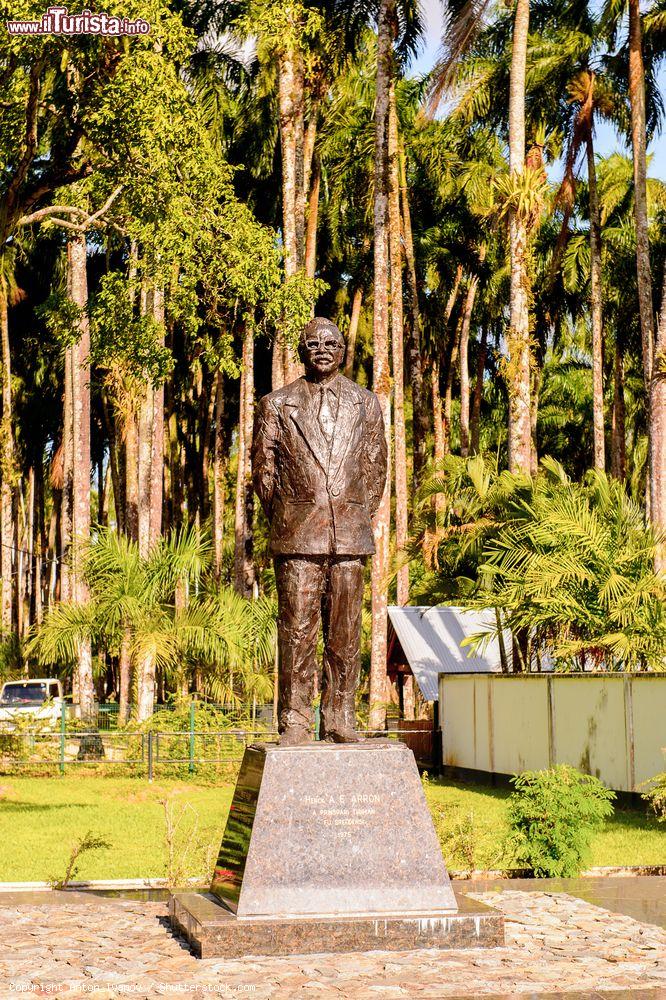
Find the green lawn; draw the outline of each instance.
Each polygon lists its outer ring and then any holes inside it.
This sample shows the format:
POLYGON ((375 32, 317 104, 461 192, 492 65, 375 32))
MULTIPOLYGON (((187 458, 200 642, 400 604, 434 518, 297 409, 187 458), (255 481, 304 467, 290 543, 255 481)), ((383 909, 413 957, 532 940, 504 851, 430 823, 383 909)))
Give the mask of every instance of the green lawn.
MULTIPOLYGON (((175 824, 175 865, 190 873, 205 871, 220 843, 232 792, 231 783, 217 785, 171 780, 155 781, 151 786, 144 779, 68 776, 64 778, 0 778, 0 881, 41 880, 62 876, 74 842, 89 830, 111 843, 109 848, 86 854, 80 859, 79 878, 163 877, 167 873, 164 799, 172 802, 171 817, 175 824)), ((502 840, 505 829, 507 791, 484 786, 432 781, 427 786, 427 795, 450 868, 466 868, 471 860, 479 868, 503 866, 502 840)), ((666 827, 642 811, 617 809, 614 817, 594 839, 592 865, 666 864, 666 827)))

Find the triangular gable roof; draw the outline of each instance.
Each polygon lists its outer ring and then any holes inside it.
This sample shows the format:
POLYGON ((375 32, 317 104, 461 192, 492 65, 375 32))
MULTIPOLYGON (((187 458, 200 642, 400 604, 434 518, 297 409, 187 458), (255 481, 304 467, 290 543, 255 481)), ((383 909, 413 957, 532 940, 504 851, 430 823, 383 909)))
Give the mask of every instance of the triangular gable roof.
MULTIPOLYGON (((438 701, 438 673, 501 672, 501 659, 498 638, 489 639, 483 649, 474 653, 467 647, 460 647, 464 639, 495 625, 495 614, 492 609, 479 611, 457 607, 389 606, 388 617, 425 701, 438 701)), ((511 632, 504 631, 504 643, 507 656, 511 663, 511 632)))

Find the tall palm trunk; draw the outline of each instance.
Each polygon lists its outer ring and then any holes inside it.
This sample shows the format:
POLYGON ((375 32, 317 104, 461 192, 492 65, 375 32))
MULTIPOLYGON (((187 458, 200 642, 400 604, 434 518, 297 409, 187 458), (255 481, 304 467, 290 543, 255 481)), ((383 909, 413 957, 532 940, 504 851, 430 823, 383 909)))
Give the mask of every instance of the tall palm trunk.
POLYGON ((131 685, 131 630, 126 627, 123 631, 119 655, 119 707, 118 712, 120 725, 128 722, 129 716, 131 685))
MULTIPOLYGON (((440 463, 446 454, 447 440, 445 433, 440 387, 440 380, 441 374, 439 357, 435 355, 432 365, 432 383, 431 387, 433 406, 434 440, 434 458, 436 464, 440 463)), ((450 343, 449 326, 457 298, 462 278, 462 265, 458 265, 453 286, 447 300, 443 320, 443 338, 450 343)))
MULTIPOLYGON (((83 552, 90 539, 90 480, 91 462, 90 439, 90 332, 87 311, 88 300, 86 238, 84 234, 77 234, 68 241, 67 248, 70 298, 81 311, 78 326, 79 340, 70 348, 71 362, 71 431, 68 436, 73 448, 71 459, 72 487, 71 501, 72 523, 70 582, 70 600, 85 605, 89 597, 83 570, 83 552)), ((82 719, 89 720, 93 718, 95 695, 92 670, 92 654, 90 640, 82 640, 79 644, 76 679, 82 719)))
MULTIPOLYGON (((402 264, 399 165, 398 126, 395 102, 395 82, 392 77, 389 94, 388 208, 391 306, 391 328, 393 372, 395 510, 395 534, 398 563, 403 559, 408 540, 408 508, 406 436, 404 402, 404 365, 402 264)), ((397 603, 404 606, 409 600, 409 567, 406 563, 397 569, 397 603)))
POLYGON ((224 386, 224 376, 220 369, 216 377, 215 422, 213 456, 213 501, 212 509, 214 574, 216 582, 220 584, 222 572, 224 526, 225 491, 226 469, 226 457, 224 437, 224 415, 225 409, 224 386))
POLYGON ((649 393, 654 351, 654 325, 648 230, 647 195, 645 79, 642 45, 642 32, 639 0, 629 0, 629 95, 631 114, 634 186, 634 206, 636 237, 637 280, 645 388, 649 393))
MULTIPOLYGON (((374 240, 373 388, 381 405, 390 456, 391 427, 388 292, 389 286, 388 191, 388 143, 390 84, 393 72, 392 31, 396 13, 396 0, 381 0, 378 21, 376 94, 375 109, 374 192, 373 220, 374 240)), ((385 723, 387 643, 387 597, 390 532, 390 488, 391 476, 389 469, 386 486, 374 523, 376 551, 372 561, 372 623, 369 728, 375 730, 383 728, 385 723)))
POLYGON ((460 421, 461 456, 468 457, 470 449, 470 390, 469 367, 469 339, 473 309, 478 285, 478 275, 474 274, 470 279, 467 292, 463 314, 460 337, 460 402, 461 406, 460 421))
POLYGON ((624 372, 622 352, 616 341, 614 353, 614 394, 612 416, 611 441, 611 475, 622 483, 626 480, 626 443, 624 385, 624 372))
POLYGON ((458 318, 456 330, 450 341, 448 355, 445 359, 446 364, 445 387, 443 407, 443 420, 444 450, 445 454, 449 454, 451 449, 453 383, 456 367, 458 361, 463 315, 458 318))
POLYGON ((346 341, 346 351, 344 371, 347 378, 353 378, 355 353, 357 336, 363 298, 363 288, 359 285, 355 289, 352 301, 352 306, 349 326, 346 341))
POLYGON ((156 686, 156 658, 154 650, 148 649, 137 657, 137 691, 136 718, 137 722, 144 722, 153 715, 156 686))
MULTIPOLYGON (((304 175, 304 90, 302 54, 296 48, 288 45, 280 52, 278 64, 279 125, 282 160, 282 187, 283 231, 285 273, 288 279, 299 272, 304 266, 305 210, 304 175)), ((273 351, 272 374, 273 390, 297 377, 298 365, 282 335, 277 334, 273 351)))
POLYGON ((1 594, 1 626, 3 636, 8 634, 12 631, 13 617, 13 581, 14 529, 13 506, 14 448, 12 411, 11 374, 11 362, 9 338, 7 286, 5 276, 0 272, 0 331, 2 366, 2 409, 1 424, 2 432, 0 448, 0 538, 1 544, 0 569, 2 577, 1 594))
POLYGON ((235 513, 235 539, 234 584, 236 591, 246 597, 252 597, 255 581, 253 543, 253 517, 254 513, 251 468, 251 450, 254 403, 254 341, 252 329, 248 324, 244 330, 240 398, 238 458, 235 513))
MULTIPOLYGON (((664 265, 662 301, 658 325, 653 368, 650 389, 650 407, 651 425, 650 444, 651 450, 650 479, 651 520, 655 532, 666 536, 666 265, 664 265)), ((657 548, 655 556, 655 572, 666 573, 666 544, 662 542, 657 548)))
MULTIPOLYGON (((509 466, 512 472, 523 471, 529 474, 531 467, 530 349, 529 338, 529 312, 528 237, 526 220, 519 212, 512 210, 509 217, 510 257, 510 312, 507 344, 509 356, 508 375, 509 410, 509 466)), ((522 174, 525 168, 525 88, 527 48, 529 25, 529 0, 517 0, 514 24, 509 99, 509 165, 512 176, 522 174)))
POLYGON ((319 156, 315 154, 308 196, 308 208, 305 247, 305 271, 307 276, 311 278, 315 277, 316 268, 317 232, 321 179, 321 165, 319 156))
POLYGON ((400 184, 404 245, 409 294, 408 303, 410 320, 407 352, 412 401, 413 419, 413 481, 415 490, 421 481, 426 462, 426 441, 428 429, 427 402, 424 394, 421 334, 421 326, 415 257, 404 148, 399 147, 400 184))
MULTIPOLYGON (((145 559, 160 537, 162 525, 164 466, 164 384, 155 387, 150 384, 146 385, 140 407, 138 425, 138 537, 140 554, 145 559)), ((162 287, 152 286, 145 293, 144 311, 156 322, 161 347, 164 343, 164 293, 162 287)))
POLYGON ((488 327, 485 323, 482 330, 477 359, 475 385, 474 389, 470 422, 471 450, 473 454, 479 454, 480 448, 481 402, 482 404, 484 375, 487 355, 488 327))
POLYGON ((588 129, 586 145, 588 173, 590 226, 589 234, 591 265, 590 305, 592 329, 593 400, 594 468, 603 472, 605 468, 605 439, 603 385, 603 316, 602 291, 601 224, 592 131, 588 129))
MULTIPOLYGON (((666 526, 666 472, 664 468, 664 434, 666 433, 664 407, 664 311, 662 306, 656 345, 655 338, 648 226, 647 195, 645 76, 642 46, 642 30, 639 0, 629 0, 629 96, 631 110, 636 241, 637 277, 644 377, 649 401, 648 420, 649 467, 648 504, 649 516, 655 531, 662 531, 666 526)), ((663 545, 656 554, 655 565, 657 570, 663 569, 665 557, 663 545)))

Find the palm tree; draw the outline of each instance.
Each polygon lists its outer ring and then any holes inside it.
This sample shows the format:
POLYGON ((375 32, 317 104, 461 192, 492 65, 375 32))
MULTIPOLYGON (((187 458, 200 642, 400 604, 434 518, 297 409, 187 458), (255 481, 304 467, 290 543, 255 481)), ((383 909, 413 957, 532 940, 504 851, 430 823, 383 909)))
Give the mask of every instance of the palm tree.
MULTIPOLYGON (((396 14, 396 0, 381 0, 378 22, 375 118, 374 229, 374 309, 373 332, 373 389, 380 400, 390 456, 391 432, 391 411, 389 349, 389 273, 388 188, 388 151, 390 92, 393 73, 393 44, 396 14)), ((369 729, 376 730, 383 727, 385 717, 387 629, 387 580, 389 568, 390 521, 390 470, 383 497, 375 518, 375 554, 372 561, 372 635, 371 644, 369 729)))
MULTIPOLYGON (((510 314, 507 341, 509 356, 508 390, 509 394, 509 466, 511 470, 529 472, 531 468, 531 407, 530 342, 527 246, 527 221, 520 212, 512 208, 509 214, 509 231, 511 270, 510 314)), ((525 170, 525 86, 530 7, 529 0, 517 0, 514 23, 509 93, 509 169, 516 183, 525 170)))
MULTIPOLYGON (((201 535, 191 530, 176 532, 162 539, 146 558, 140 554, 137 543, 113 532, 103 530, 87 551, 85 570, 91 598, 87 605, 63 602, 52 607, 30 641, 29 652, 42 663, 72 663, 83 639, 115 655, 125 652, 128 660, 120 668, 131 667, 133 675, 135 718, 140 723, 153 713, 156 673, 159 668, 178 687, 189 666, 216 680, 219 689, 229 690, 229 677, 252 687, 253 663, 263 667, 272 660, 271 630, 263 604, 255 613, 245 600, 224 588, 207 591, 203 586, 203 575, 209 560, 209 545, 201 535), (175 598, 179 587, 191 596, 184 604, 175 598)), ((125 694, 130 687, 129 678, 121 677, 121 719, 126 717, 125 694)))

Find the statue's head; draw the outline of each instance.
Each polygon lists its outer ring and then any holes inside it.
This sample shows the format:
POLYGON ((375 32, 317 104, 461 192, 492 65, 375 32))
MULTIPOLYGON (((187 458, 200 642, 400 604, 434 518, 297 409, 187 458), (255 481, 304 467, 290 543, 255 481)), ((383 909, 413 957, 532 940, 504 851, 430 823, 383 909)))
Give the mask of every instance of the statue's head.
POLYGON ((330 320, 320 317, 314 317, 303 329, 299 344, 299 357, 304 365, 307 374, 316 379, 323 378, 336 372, 342 364, 345 351, 345 339, 336 325, 330 320))

